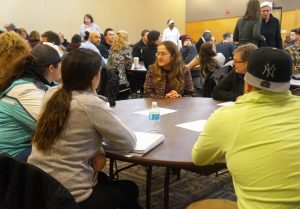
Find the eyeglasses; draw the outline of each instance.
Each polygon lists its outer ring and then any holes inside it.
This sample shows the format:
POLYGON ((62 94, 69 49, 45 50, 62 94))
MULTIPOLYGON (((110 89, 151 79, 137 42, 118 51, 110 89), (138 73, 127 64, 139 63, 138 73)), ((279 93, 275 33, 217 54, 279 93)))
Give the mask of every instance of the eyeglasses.
POLYGON ((169 55, 169 53, 163 52, 157 52, 156 55, 157 57, 160 56, 164 57, 168 55, 169 55))
POLYGON ((234 60, 235 65, 236 64, 243 63, 246 61, 238 61, 234 60))

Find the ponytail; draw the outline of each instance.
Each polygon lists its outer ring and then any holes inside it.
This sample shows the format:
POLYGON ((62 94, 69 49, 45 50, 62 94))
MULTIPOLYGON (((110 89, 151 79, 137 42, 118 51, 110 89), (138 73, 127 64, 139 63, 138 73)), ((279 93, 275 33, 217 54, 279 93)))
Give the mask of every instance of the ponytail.
POLYGON ((38 124, 32 139, 33 144, 37 147, 38 150, 45 151, 51 147, 55 143, 62 131, 68 119, 70 110, 70 105, 72 97, 72 92, 62 88, 55 92, 54 94, 47 103, 38 122, 38 124))

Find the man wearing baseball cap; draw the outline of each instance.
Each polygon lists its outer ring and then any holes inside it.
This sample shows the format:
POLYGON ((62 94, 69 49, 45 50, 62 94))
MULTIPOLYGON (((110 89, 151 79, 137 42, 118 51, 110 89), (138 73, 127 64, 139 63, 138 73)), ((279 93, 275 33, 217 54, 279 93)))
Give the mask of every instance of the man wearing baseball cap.
POLYGON ((289 89, 289 84, 291 76, 292 63, 290 58, 284 51, 274 48, 261 48, 254 51, 248 60, 247 71, 245 78, 245 88, 246 92, 234 105, 217 110, 208 120, 202 133, 193 148, 192 153, 193 162, 197 165, 206 165, 216 163, 220 158, 225 157, 228 168, 232 175, 234 187, 237 197, 237 204, 239 209, 260 208, 264 208, 273 209, 278 208, 285 209, 298 208, 300 205, 300 157, 300 97, 292 95, 289 89))

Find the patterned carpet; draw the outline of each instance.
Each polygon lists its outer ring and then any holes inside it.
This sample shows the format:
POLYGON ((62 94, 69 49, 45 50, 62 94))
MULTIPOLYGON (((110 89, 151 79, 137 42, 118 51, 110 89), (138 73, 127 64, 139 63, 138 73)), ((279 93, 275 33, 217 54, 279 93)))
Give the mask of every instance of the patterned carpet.
MULTIPOLYGON (((169 207, 171 209, 183 209, 187 207, 190 203, 203 199, 220 198, 232 200, 236 200, 236 197, 234 191, 230 174, 228 173, 216 176, 215 174, 208 176, 203 176, 189 171, 181 170, 181 177, 177 180, 177 175, 170 175, 170 182, 169 207)), ((163 207, 164 180, 165 172, 165 168, 157 167, 153 167, 152 177, 151 200, 151 209, 162 209, 163 207)), ((119 175, 119 179, 126 179, 134 181, 139 186, 140 192, 140 205, 145 208, 145 200, 146 202, 145 193, 146 174, 144 166, 136 166, 129 169, 122 171, 119 175)), ((118 166, 119 168, 129 164, 118 161, 118 166)))

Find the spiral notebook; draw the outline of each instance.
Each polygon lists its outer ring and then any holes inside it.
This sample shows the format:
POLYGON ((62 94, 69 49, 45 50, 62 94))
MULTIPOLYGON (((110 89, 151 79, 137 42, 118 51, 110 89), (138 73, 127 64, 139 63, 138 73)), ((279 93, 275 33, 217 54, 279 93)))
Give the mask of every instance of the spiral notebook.
POLYGON ((117 150, 115 150, 105 142, 103 142, 103 146, 106 151, 117 154, 129 156, 139 156, 144 155, 149 152, 154 148, 160 144, 163 143, 164 139, 164 135, 156 133, 138 132, 134 132, 136 136, 137 140, 137 142, 135 148, 130 152, 125 154, 117 150))

